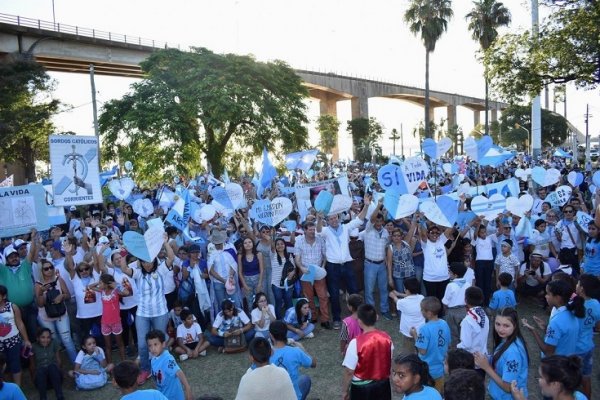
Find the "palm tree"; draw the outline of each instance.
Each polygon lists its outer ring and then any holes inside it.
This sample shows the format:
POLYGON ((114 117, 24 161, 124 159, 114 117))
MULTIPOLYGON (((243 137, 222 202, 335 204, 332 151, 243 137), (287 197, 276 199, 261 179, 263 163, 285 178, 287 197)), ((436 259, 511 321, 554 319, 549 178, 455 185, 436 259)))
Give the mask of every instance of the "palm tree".
MULTIPOLYGON (((479 0, 472 3, 474 7, 465 17, 469 23, 468 28, 472 33, 472 38, 480 43, 480 47, 484 52, 491 46, 498 36, 497 28, 501 26, 508 26, 511 21, 511 13, 502 3, 495 0, 479 0)), ((488 112, 489 106, 488 83, 489 85, 487 66, 485 66, 484 76, 485 82, 485 135, 489 134, 488 112)))
POLYGON ((436 43, 447 29, 448 21, 453 15, 451 4, 451 0, 411 0, 411 4, 404 14, 404 20, 408 25, 410 30, 415 36, 419 35, 425 47, 426 53, 425 80, 425 137, 431 137, 429 114, 430 105, 429 98, 429 54, 435 50, 436 43))

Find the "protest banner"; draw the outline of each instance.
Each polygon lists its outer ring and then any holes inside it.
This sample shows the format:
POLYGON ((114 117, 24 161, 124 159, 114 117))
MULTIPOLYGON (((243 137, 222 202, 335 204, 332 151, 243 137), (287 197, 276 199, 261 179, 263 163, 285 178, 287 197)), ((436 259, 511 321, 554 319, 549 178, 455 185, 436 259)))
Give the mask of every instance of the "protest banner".
POLYGON ((45 200, 46 197, 44 187, 40 184, 17 186, 0 188, 0 237, 9 237, 28 233, 33 227, 40 231, 48 229, 50 226, 48 220, 48 212, 45 200))
POLYGON ((333 195, 339 194, 349 196, 350 194, 348 187, 348 177, 342 174, 340 177, 333 179, 315 182, 311 182, 302 184, 297 184, 295 187, 296 199, 309 200, 314 203, 314 201, 318 195, 323 190, 328 190, 333 195))
POLYGON ((52 169, 52 182, 55 205, 65 206, 102 203, 103 199, 101 190, 98 166, 98 147, 99 139, 94 136, 50 135, 49 139, 50 149, 50 158, 52 169))

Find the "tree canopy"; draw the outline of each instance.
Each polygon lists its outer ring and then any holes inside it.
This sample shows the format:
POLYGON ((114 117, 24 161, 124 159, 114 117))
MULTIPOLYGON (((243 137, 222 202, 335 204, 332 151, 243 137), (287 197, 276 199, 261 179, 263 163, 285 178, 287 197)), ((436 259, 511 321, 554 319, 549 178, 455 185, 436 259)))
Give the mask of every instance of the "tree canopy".
POLYGON ((319 146, 323 153, 330 153, 337 146, 338 136, 338 132, 340 123, 336 117, 328 114, 322 114, 317 120, 317 129, 320 135, 319 146))
POLYGON ((383 127, 374 117, 366 118, 359 117, 347 122, 347 130, 352 136, 354 160, 361 162, 370 162, 381 158, 382 152, 380 145, 377 143, 383 134, 383 127))
POLYGON ((99 123, 104 146, 104 158, 136 161, 136 172, 141 179, 150 182, 160 180, 162 171, 173 169, 178 173, 191 175, 199 171, 201 154, 205 156, 213 173, 217 176, 222 172, 228 145, 234 144, 243 152, 259 155, 264 146, 285 152, 301 150, 308 146, 306 107, 303 101, 308 93, 297 74, 282 61, 258 62, 251 57, 231 54, 217 54, 205 48, 193 48, 189 53, 171 49, 157 51, 140 64, 147 77, 131 86, 132 91, 123 97, 105 104, 99 123))
POLYGON ((558 84, 573 82, 580 88, 596 88, 600 82, 600 12, 600 2, 593 0, 544 0, 545 4, 551 7, 551 14, 539 28, 539 38, 534 38, 529 30, 519 34, 513 33, 502 36, 486 51, 485 62, 489 70, 492 86, 504 100, 511 102, 521 102, 526 95, 534 96, 540 93, 544 86, 553 83, 558 84))
MULTIPOLYGON (((500 144, 504 146, 509 146, 515 144, 520 148, 524 148, 530 139, 531 123, 531 106, 510 105, 506 110, 504 110, 500 119, 499 134, 500 144)), ((567 139, 569 132, 567 121, 563 116, 542 108, 542 130, 541 134, 542 146, 547 146, 554 147, 560 145, 567 139)))
POLYGON ((36 182, 35 164, 36 160, 49 162, 49 153, 48 136, 55 130, 51 120, 52 115, 58 111, 60 104, 58 100, 53 100, 48 97, 53 88, 53 82, 41 65, 23 58, 19 55, 9 55, 6 60, 0 63, 0 141, 2 145, 0 152, 0 159, 10 162, 18 162, 23 166, 27 182, 36 182))

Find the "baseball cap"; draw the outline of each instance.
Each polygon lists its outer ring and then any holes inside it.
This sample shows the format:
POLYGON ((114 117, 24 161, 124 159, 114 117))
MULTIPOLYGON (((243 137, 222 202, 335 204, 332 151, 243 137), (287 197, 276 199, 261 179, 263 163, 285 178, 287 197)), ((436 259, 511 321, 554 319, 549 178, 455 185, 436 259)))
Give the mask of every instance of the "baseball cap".
POLYGON ((14 249, 18 250, 20 247, 27 244, 28 243, 20 239, 18 239, 14 241, 13 245, 14 249))
POLYGON ((13 253, 17 253, 16 249, 12 246, 9 246, 4 249, 4 258, 6 259, 13 253))

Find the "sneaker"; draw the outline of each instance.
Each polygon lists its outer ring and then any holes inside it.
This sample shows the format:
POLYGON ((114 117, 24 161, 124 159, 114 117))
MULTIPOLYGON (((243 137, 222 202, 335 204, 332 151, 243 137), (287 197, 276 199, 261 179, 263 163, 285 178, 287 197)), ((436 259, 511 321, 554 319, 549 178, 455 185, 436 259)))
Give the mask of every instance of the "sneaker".
POLYGON ((333 324, 333 329, 336 330, 340 330, 341 328, 341 321, 334 321, 333 324))
POLYGON ((199 355, 203 357, 207 355, 207 351, 205 350, 199 353, 199 355))
POLYGON ((325 329, 330 330, 332 329, 332 326, 330 322, 328 321, 321 323, 321 327, 325 329))
POLYGON ((312 332, 308 333, 310 334, 305 335, 305 338, 311 339, 314 338, 314 333, 312 332))
POLYGON ((393 320, 393 318, 391 314, 388 312, 386 312, 381 314, 384 319, 389 320, 393 320))
POLYGON ((183 362, 184 361, 185 361, 190 357, 186 354, 182 354, 179 356, 179 360, 183 362))
POLYGON ((142 385, 147 381, 150 376, 150 372, 148 371, 142 370, 138 376, 137 383, 138 385, 142 385))

